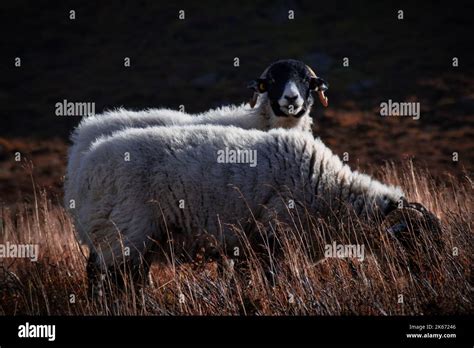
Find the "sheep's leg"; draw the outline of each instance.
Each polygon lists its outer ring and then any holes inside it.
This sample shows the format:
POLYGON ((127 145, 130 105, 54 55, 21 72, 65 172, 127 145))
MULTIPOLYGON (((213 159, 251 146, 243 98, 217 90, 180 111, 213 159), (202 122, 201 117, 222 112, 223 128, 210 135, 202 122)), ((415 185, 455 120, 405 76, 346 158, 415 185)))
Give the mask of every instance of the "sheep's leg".
POLYGON ((116 290, 123 291, 132 286, 135 291, 139 291, 144 287, 149 284, 149 272, 153 258, 153 246, 145 250, 141 253, 106 267, 101 267, 99 260, 99 256, 95 251, 91 251, 86 268, 89 285, 89 297, 94 298, 101 297, 107 295, 110 291, 111 286, 116 290))
POLYGON ((105 274, 98 264, 99 257, 95 251, 91 250, 88 259, 86 269, 87 276, 88 282, 88 295, 91 299, 101 297, 104 295, 104 286, 105 274))
POLYGON ((150 267, 148 263, 144 261, 138 262, 127 260, 115 265, 109 266, 108 271, 112 284, 119 290, 125 290, 128 286, 132 286, 138 288, 146 285, 147 283, 148 272, 150 267))
POLYGON ((281 255, 281 246, 278 241, 273 232, 274 229, 268 228, 264 236, 261 236, 258 244, 257 251, 263 270, 265 278, 271 286, 275 286, 277 282, 277 270, 276 265, 278 264, 278 260, 281 255))
MULTIPOLYGON (((218 272, 219 276, 224 277, 231 277, 231 280, 239 280, 244 284, 249 285, 251 278, 250 273, 252 272, 252 268, 251 261, 244 259, 226 259, 219 263, 218 264, 218 272)), ((276 275, 275 262, 271 260, 268 254, 261 253, 259 256, 259 260, 262 266, 263 275, 265 280, 267 280, 270 285, 274 286, 277 282, 276 275)))
POLYGON ((100 257, 97 251, 91 250, 88 260, 86 269, 88 280, 88 294, 91 299, 101 298, 109 294, 111 285, 115 285, 117 289, 123 289, 126 283, 124 271, 124 264, 120 265, 114 265, 107 267, 99 263, 100 257))
POLYGON ((238 240, 235 240, 227 246, 226 252, 218 262, 218 269, 220 275, 231 272, 236 279, 241 279, 245 284, 250 281, 250 274, 255 265, 253 261, 258 260, 265 279, 273 286, 276 282, 276 266, 279 255, 281 255, 281 247, 276 238, 271 228, 261 230, 249 232, 249 245, 252 246, 252 251, 248 251, 242 246, 238 240))
POLYGON ((275 255, 267 253, 266 251, 266 253, 262 255, 262 265, 265 278, 271 286, 275 286, 277 282, 277 272, 276 268, 275 255))
POLYGON ((233 259, 229 258, 224 255, 220 254, 218 259, 217 260, 217 272, 220 278, 221 277, 227 277, 231 275, 234 271, 234 268, 235 262, 233 259))

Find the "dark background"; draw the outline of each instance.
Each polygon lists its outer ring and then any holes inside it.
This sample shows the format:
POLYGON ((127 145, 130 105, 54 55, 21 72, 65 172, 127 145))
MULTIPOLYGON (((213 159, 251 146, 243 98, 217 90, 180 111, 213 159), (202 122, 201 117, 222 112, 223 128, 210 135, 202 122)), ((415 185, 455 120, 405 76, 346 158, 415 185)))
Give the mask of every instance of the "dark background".
POLYGON ((74 2, 18 1, 0 3, 0 118, 0 200, 10 202, 29 198, 32 185, 24 164, 12 161, 14 152, 18 151, 34 164, 33 172, 36 183, 60 194, 69 134, 81 118, 55 116, 55 103, 63 101, 96 102, 96 113, 121 106, 135 110, 154 107, 177 108, 182 103, 188 112, 199 112, 217 106, 247 101, 252 93, 245 88, 249 80, 259 76, 266 66, 277 59, 288 58, 303 60, 329 82, 329 107, 323 110, 317 103, 312 113, 316 123, 314 131, 336 153, 349 152, 351 166, 368 170, 386 161, 400 162, 410 158, 437 178, 447 174, 461 176, 472 170, 474 125, 473 1, 402 2, 398 1, 268 1, 195 1, 191 2, 131 1, 74 2), (417 101, 421 103, 421 120, 397 117, 383 118, 379 115, 380 103, 389 99, 396 101, 417 101), (14 57, 21 57, 22 68, 14 68, 14 57), (182 9, 186 11, 186 20, 179 20, 177 12, 182 9), (131 68, 124 67, 123 57, 131 57, 131 68), (350 58, 350 67, 342 67, 343 56, 350 58), (452 57, 459 57, 459 68, 452 67, 452 57), (295 10, 295 20, 288 20, 288 10, 295 10), (452 152, 459 152, 459 162, 452 162, 452 152), (70 9, 76 10, 76 20, 69 20, 70 9), (398 9, 404 10, 404 20, 397 20, 398 9), (234 57, 240 58, 240 67, 233 67, 234 57))

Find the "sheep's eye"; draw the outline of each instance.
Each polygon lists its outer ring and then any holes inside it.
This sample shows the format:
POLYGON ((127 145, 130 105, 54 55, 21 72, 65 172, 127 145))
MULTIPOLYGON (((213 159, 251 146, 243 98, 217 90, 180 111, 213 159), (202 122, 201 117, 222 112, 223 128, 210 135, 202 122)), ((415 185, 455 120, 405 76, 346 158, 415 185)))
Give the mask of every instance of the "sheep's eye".
POLYGON ((260 83, 258 87, 258 88, 260 92, 264 92, 266 90, 265 85, 264 83, 260 83))

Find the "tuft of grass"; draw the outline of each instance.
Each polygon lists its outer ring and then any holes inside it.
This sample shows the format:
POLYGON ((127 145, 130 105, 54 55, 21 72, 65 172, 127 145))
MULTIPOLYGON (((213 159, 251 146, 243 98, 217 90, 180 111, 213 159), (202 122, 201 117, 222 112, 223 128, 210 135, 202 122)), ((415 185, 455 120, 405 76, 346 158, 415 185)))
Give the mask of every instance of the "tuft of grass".
POLYGON ((378 228, 353 218, 332 225, 311 216, 296 220, 289 230, 279 231, 280 226, 275 227, 282 250, 282 258, 275 263, 275 283, 270 282, 265 275, 261 260, 252 252, 247 253, 248 265, 244 276, 231 272, 219 273, 215 263, 180 263, 175 260, 169 264, 157 263, 151 267, 151 284, 140 291, 130 285, 122 292, 92 302, 87 296, 86 261, 88 251, 77 242, 71 220, 63 208, 43 191, 36 194, 33 203, 18 203, 15 207, 0 205, 0 243, 38 244, 40 253, 36 263, 26 259, 2 259, 0 266, 0 314, 5 315, 415 315, 472 313, 472 267, 473 262, 472 195, 472 181, 467 175, 463 178, 446 177, 442 180, 433 178, 425 171, 417 169, 410 163, 399 168, 389 163, 375 174, 385 182, 402 186, 410 201, 421 202, 442 220, 441 246, 436 245, 431 231, 422 228, 420 238, 428 248, 416 248, 409 261, 393 239, 388 238, 382 225, 378 228), (338 235, 343 243, 346 238, 367 245, 372 252, 365 260, 329 258, 316 261, 321 254, 322 244, 331 243, 332 235, 338 235))

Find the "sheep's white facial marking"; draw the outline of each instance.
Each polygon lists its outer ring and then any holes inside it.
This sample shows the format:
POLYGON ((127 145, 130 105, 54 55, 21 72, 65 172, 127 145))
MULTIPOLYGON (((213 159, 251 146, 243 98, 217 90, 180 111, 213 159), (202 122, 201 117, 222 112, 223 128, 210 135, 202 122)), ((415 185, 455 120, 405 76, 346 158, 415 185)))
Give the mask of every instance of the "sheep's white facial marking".
POLYGON ((294 81, 288 81, 285 86, 281 97, 278 101, 281 110, 286 114, 290 116, 293 115, 297 115, 301 111, 303 107, 304 101, 296 84, 294 81))

